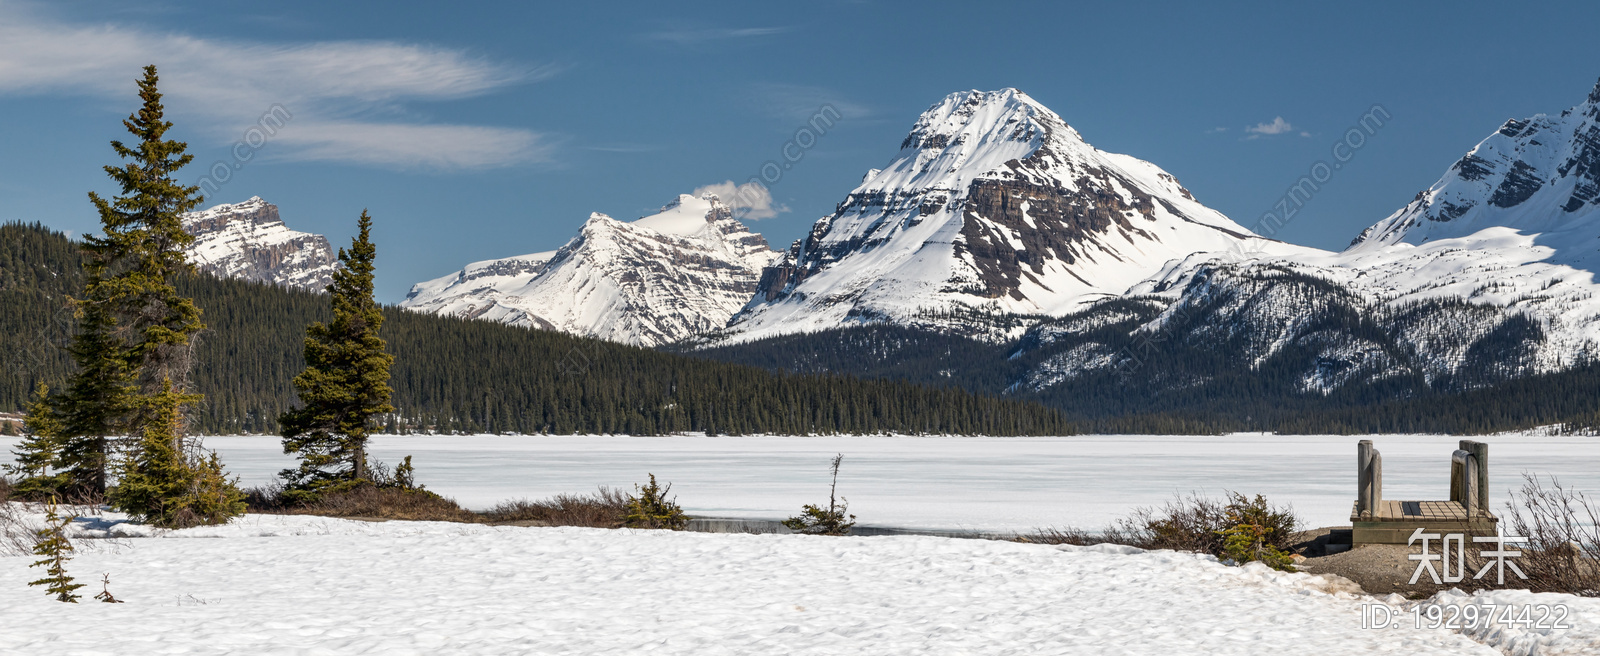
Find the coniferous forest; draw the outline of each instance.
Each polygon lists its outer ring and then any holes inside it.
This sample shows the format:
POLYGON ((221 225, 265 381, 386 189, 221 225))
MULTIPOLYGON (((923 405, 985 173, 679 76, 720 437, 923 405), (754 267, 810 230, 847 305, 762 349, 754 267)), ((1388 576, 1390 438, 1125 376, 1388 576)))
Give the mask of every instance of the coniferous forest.
MULTIPOLYGON (((1229 348, 1195 349, 1172 340, 1158 343, 1138 375, 1093 373, 1067 380, 1038 393, 1018 392, 1012 384, 1039 356, 1011 357, 1015 348, 895 326, 877 325, 823 331, 693 351, 697 356, 797 373, 830 373, 906 380, 926 385, 959 387, 979 393, 1035 400, 1062 411, 1084 432, 1124 434, 1210 434, 1247 431, 1269 431, 1290 434, 1435 433, 1480 434, 1558 424, 1577 430, 1593 430, 1600 425, 1600 366, 1590 365, 1484 385, 1429 384, 1416 378, 1348 386, 1328 395, 1297 392, 1295 359, 1305 355, 1291 350, 1252 369, 1229 366, 1223 355, 1229 348), (1207 381, 1204 385, 1174 386, 1161 383, 1186 377, 1207 381)), ((1084 337, 1102 339, 1118 347, 1131 344, 1126 334, 1111 326, 1084 337)))
MULTIPOLYGON (((391 382, 396 413, 386 419, 386 432, 622 433, 644 435, 697 431, 715 434, 905 433, 1019 435, 1069 434, 1076 431, 1062 413, 1037 403, 903 381, 778 372, 548 332, 384 308, 383 336, 395 358, 391 382)), ((305 325, 330 319, 326 296, 254 283, 198 275, 180 280, 179 291, 200 306, 207 329, 199 335, 192 387, 206 399, 191 411, 194 430, 206 433, 275 433, 278 416, 294 404, 293 377, 302 370, 305 325)), ((79 245, 62 234, 37 225, 0 225, 0 411, 22 410, 38 383, 57 384, 71 372, 72 361, 63 349, 74 330, 68 298, 82 286, 79 245)))

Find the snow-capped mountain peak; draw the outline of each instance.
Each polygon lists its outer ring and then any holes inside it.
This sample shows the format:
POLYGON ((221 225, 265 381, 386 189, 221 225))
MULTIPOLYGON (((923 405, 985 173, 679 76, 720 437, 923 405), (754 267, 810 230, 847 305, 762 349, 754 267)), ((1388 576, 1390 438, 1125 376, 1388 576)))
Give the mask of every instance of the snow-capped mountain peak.
POLYGON ((761 270, 777 256, 760 235, 750 232, 714 194, 700 196, 682 195, 656 213, 628 223, 601 213, 592 213, 572 240, 556 251, 474 263, 449 276, 415 285, 401 306, 430 313, 450 314, 575 333, 647 346, 661 345, 720 328, 752 295, 761 270))
POLYGON ((237 278, 320 292, 331 282, 331 276, 338 266, 333 250, 325 236, 291 230, 280 220, 278 207, 255 195, 242 203, 222 204, 201 211, 185 214, 182 219, 183 229, 197 238, 186 250, 187 257, 199 270, 223 277, 237 278))
POLYGON ((759 294, 730 326, 730 338, 740 340, 860 322, 890 322, 942 330, 968 331, 997 340, 1017 336, 1034 317, 1067 313, 1088 300, 1121 291, 1157 272, 1164 262, 1203 250, 1228 250, 1250 241, 1252 251, 1274 247, 1200 202, 1172 176, 1145 161, 1096 149, 1056 114, 1017 89, 952 93, 920 115, 889 165, 867 175, 830 216, 819 220, 783 263, 765 272, 759 294))
POLYGON ((1164 343, 1199 349, 1218 349, 1252 370, 1277 357, 1279 371, 1297 371, 1301 392, 1326 394, 1345 385, 1410 379, 1437 390, 1471 389, 1522 376, 1555 371, 1600 360, 1600 249, 1600 88, 1598 84, 1579 105, 1561 113, 1507 121, 1448 169, 1440 179, 1403 208, 1369 228, 1344 252, 1202 253, 1170 264, 1158 275, 1083 315, 1041 325, 1024 343, 1054 351, 1025 383, 1037 389, 1127 364, 1111 342, 1085 336, 1075 327, 1124 322, 1129 334, 1161 334, 1164 343))
MULTIPOLYGON (((1575 232, 1600 234, 1600 83, 1596 84, 1583 103, 1556 115, 1539 114, 1525 120, 1511 119, 1460 159, 1438 181, 1397 212, 1369 228, 1352 242, 1353 249, 1368 249, 1401 242, 1415 244, 1441 239, 1464 237, 1491 227, 1507 227, 1526 234, 1546 234, 1551 247, 1577 244, 1555 236, 1575 232)), ((1589 248, 1583 253, 1569 253, 1587 260, 1589 248)))

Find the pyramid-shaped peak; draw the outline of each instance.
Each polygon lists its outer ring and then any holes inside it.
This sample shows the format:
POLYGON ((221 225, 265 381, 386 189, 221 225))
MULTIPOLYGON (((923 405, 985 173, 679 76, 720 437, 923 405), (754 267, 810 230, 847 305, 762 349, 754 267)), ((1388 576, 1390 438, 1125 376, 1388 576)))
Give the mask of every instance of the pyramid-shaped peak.
POLYGON ((902 144, 902 148, 939 150, 956 143, 975 142, 987 139, 997 141, 1030 141, 1055 135, 1082 142, 1081 136, 1052 111, 1016 88, 1004 88, 993 91, 971 90, 951 93, 922 113, 910 133, 902 144))

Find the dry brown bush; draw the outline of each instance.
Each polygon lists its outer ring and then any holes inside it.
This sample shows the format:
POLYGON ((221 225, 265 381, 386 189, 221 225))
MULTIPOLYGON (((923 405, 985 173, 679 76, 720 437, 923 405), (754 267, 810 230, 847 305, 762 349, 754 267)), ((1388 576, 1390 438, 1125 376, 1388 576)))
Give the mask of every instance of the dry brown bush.
POLYGON ((1504 521, 1504 533, 1528 538, 1524 546, 1509 543, 1507 548, 1522 551, 1522 556, 1514 561, 1527 576, 1526 587, 1535 592, 1563 592, 1589 597, 1600 597, 1600 519, 1600 504, 1594 504, 1581 492, 1567 488, 1552 476, 1547 488, 1536 475, 1525 473, 1521 492, 1513 492, 1504 521))
POLYGON ((279 483, 245 490, 249 512, 276 514, 305 514, 337 517, 503 524, 520 523, 553 526, 572 526, 614 528, 622 526, 629 497, 624 491, 602 486, 595 492, 586 495, 563 494, 537 501, 522 499, 504 502, 485 512, 474 512, 463 509, 453 501, 424 490, 364 487, 346 492, 324 494, 320 500, 309 504, 296 505, 283 495, 285 488, 279 483))
POLYGON ((279 514, 303 514, 335 517, 424 521, 480 522, 480 516, 462 508, 454 501, 425 490, 362 486, 344 492, 324 494, 317 501, 304 505, 291 505, 283 496, 284 487, 278 483, 262 487, 251 488, 245 491, 249 512, 279 514))
POLYGON ((479 516, 462 508, 452 500, 425 490, 411 490, 391 488, 361 487, 347 492, 323 495, 321 499, 302 509, 310 514, 338 517, 354 517, 422 521, 479 522, 479 516))
POLYGON ((483 514, 484 519, 493 523, 534 522, 552 526, 570 526, 616 528, 623 525, 629 496, 620 490, 602 486, 596 492, 587 495, 561 494, 545 500, 533 501, 522 499, 501 503, 483 514))

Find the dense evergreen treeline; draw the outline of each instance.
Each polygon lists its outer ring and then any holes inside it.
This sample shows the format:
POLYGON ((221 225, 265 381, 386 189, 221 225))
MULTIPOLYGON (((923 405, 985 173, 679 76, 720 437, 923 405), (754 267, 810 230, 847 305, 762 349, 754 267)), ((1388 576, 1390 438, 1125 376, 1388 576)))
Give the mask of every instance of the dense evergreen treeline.
MULTIPOLYGON (((657 434, 698 430, 713 434, 902 432, 1012 435, 1073 433, 1063 414, 1034 403, 1001 399, 954 388, 935 389, 902 381, 781 373, 564 335, 385 308, 384 338, 396 360, 392 372, 395 412, 389 430, 657 434)), ((291 380, 301 369, 305 325, 330 319, 326 297, 248 282, 200 276, 182 281, 180 291, 202 308, 207 329, 199 338, 193 388, 206 396, 194 417, 196 430, 214 433, 275 432, 277 416, 295 399, 291 380)), ((0 353, 7 358, 0 379, 0 410, 21 409, 36 384, 63 381, 72 364, 59 350, 71 330, 68 296, 81 286, 78 250, 67 237, 39 226, 0 225, 0 353)))
MULTIPOLYGON (((1303 363, 1316 354, 1295 344, 1253 367, 1240 365, 1236 358, 1258 350, 1238 336, 1212 340, 1200 346, 1169 338, 1134 344, 1128 326, 1146 322, 1159 310, 1131 301, 1110 310, 1125 313, 1128 319, 1077 333, 1058 348, 1035 350, 1005 346, 891 326, 867 326, 788 336, 691 352, 697 356, 788 371, 827 372, 905 380, 926 385, 959 385, 974 391, 1039 401, 1062 411, 1086 432, 1190 434, 1254 431, 1289 433, 1436 433, 1478 434, 1557 424, 1591 430, 1600 425, 1600 366, 1583 366, 1557 373, 1509 379, 1493 369, 1520 359, 1528 341, 1539 338, 1537 324, 1514 316, 1468 351, 1465 376, 1426 382, 1419 376, 1404 376, 1343 386, 1326 395, 1302 392, 1303 363), (1139 362, 1123 370, 1090 372, 1033 393, 1015 384, 1028 368, 1073 344, 1106 343, 1108 351, 1138 350, 1139 362)), ((1336 306, 1314 319, 1324 327, 1382 342, 1385 337, 1371 319, 1336 306)), ((1197 313, 1189 321, 1205 319, 1197 313)))
POLYGON ((691 347, 682 347, 681 352, 699 357, 797 373, 837 373, 903 380, 931 386, 955 386, 987 394, 1002 394, 1025 369, 1023 362, 1006 357, 1012 347, 892 325, 868 325, 858 327, 780 336, 762 340, 695 350, 691 347))

